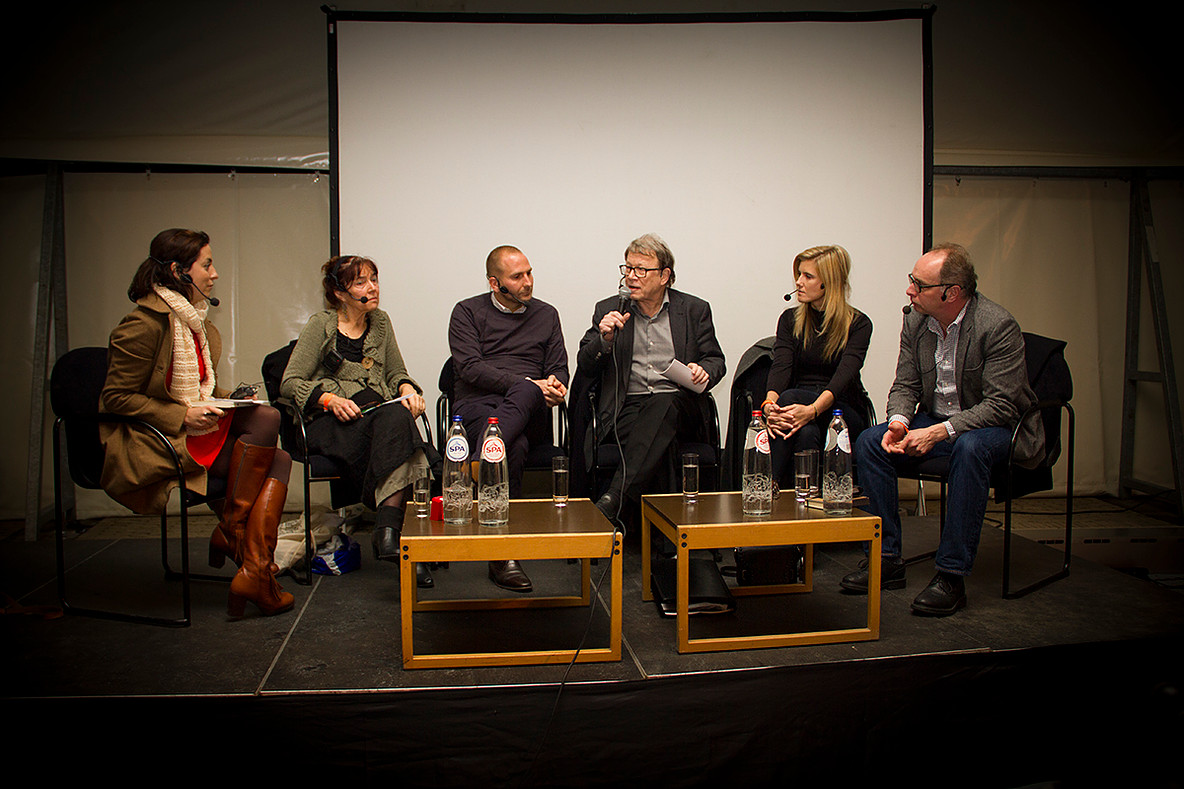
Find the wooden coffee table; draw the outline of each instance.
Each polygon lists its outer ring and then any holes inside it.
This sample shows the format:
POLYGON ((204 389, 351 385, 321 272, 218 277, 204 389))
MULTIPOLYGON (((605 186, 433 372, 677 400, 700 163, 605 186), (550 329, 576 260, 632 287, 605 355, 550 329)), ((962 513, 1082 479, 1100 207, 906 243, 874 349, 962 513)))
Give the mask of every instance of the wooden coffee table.
POLYGON ((685 503, 681 494, 651 495, 642 497, 642 599, 652 601, 651 548, 651 526, 663 533, 676 546, 677 568, 676 592, 678 648, 683 653, 820 644, 877 639, 879 635, 881 519, 856 510, 848 517, 828 516, 822 510, 810 509, 785 493, 773 502, 772 514, 759 519, 743 516, 740 492, 719 493, 700 493, 696 503, 685 503), (734 595, 812 592, 812 543, 869 542, 870 572, 866 627, 822 631, 712 638, 691 638, 689 632, 689 555, 692 550, 741 547, 807 544, 805 582, 793 585, 736 587, 731 590, 734 595))
POLYGON ((551 499, 511 500, 509 524, 501 527, 481 527, 474 518, 462 526, 416 517, 413 508, 408 507, 401 536, 400 602, 404 669, 568 663, 575 655, 577 662, 620 661, 622 628, 622 551, 619 537, 610 523, 589 499, 571 499, 565 508, 556 508, 551 499), (592 603, 590 558, 611 559, 610 642, 607 648, 572 649, 418 655, 414 652, 412 620, 413 612, 451 610, 586 606, 592 603), (581 559, 580 595, 547 597, 529 594, 506 597, 474 599, 419 600, 412 562, 497 561, 510 559, 581 559))

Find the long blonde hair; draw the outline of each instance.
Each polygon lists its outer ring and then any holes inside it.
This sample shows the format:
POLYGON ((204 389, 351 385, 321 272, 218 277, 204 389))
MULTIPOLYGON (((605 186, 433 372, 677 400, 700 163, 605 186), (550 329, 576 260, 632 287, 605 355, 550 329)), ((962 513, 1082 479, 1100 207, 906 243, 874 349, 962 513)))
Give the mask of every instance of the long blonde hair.
POLYGON ((815 263, 823 289, 821 310, 814 309, 809 305, 801 305, 795 315, 794 334, 804 345, 816 334, 820 334, 823 341, 823 358, 829 361, 837 357, 846 344, 850 327, 857 311, 846 301, 851 293, 848 278, 851 264, 849 254, 841 245, 809 247, 794 258, 793 267, 795 282, 800 273, 800 263, 805 260, 815 263))

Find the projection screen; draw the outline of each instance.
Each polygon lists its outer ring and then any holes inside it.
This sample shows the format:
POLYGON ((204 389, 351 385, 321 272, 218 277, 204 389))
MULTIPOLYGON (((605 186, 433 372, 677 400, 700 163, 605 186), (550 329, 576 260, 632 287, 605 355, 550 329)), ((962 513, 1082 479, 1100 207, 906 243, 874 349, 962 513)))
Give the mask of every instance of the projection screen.
POLYGON ((646 231, 660 234, 675 253, 677 288, 710 300, 729 375, 713 389, 723 421, 727 419, 732 374, 746 348, 772 334, 793 285, 792 257, 809 246, 841 243, 852 255, 851 302, 872 319, 875 331, 862 377, 880 413, 894 373, 906 277, 925 242, 928 161, 925 13, 907 12, 816 18, 788 15, 618 18, 496 17, 430 15, 330 16, 331 92, 336 101, 332 147, 339 251, 371 256, 381 269, 382 307, 392 315, 404 359, 432 402, 440 367, 448 355, 447 326, 455 302, 488 289, 483 261, 495 245, 517 245, 534 265, 535 296, 559 308, 573 376, 579 339, 589 327, 594 303, 617 292, 624 247, 646 231))

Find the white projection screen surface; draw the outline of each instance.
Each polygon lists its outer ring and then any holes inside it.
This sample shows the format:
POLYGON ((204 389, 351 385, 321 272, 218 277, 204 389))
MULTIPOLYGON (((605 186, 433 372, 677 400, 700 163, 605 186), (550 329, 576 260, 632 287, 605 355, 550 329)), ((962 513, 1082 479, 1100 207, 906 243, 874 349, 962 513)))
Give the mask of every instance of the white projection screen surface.
POLYGON ((806 247, 835 243, 852 253, 851 302, 873 320, 874 332, 862 378, 880 413, 894 373, 906 277, 923 246, 924 172, 923 20, 832 22, 814 21, 578 24, 337 20, 339 250, 372 257, 381 269, 382 307, 391 314, 410 373, 434 399, 440 367, 448 355, 447 325, 455 301, 488 290, 483 263, 492 248, 505 243, 521 248, 535 269, 535 297, 557 306, 563 323, 571 369, 596 301, 616 294, 624 247, 643 232, 659 233, 675 253, 676 288, 710 300, 729 375, 714 390, 722 421, 727 419, 732 374, 746 348, 773 333, 793 285, 792 258, 806 247))

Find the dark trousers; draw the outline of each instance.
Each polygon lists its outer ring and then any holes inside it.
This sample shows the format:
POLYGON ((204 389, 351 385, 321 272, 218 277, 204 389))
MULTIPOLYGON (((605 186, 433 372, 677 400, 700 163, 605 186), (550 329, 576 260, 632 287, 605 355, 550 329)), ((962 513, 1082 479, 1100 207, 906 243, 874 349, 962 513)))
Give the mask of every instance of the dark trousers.
POLYGON ((453 413, 462 417, 466 428, 470 449, 470 459, 479 458, 481 442, 489 417, 496 417, 506 445, 509 475, 509 489, 511 498, 520 498, 523 474, 529 446, 526 429, 532 418, 539 411, 548 407, 541 390, 537 384, 525 379, 512 385, 505 395, 492 394, 474 398, 467 398, 454 406, 453 413))
POLYGON ((680 390, 676 392, 626 396, 616 420, 615 431, 611 425, 606 425, 601 444, 614 444, 619 440, 622 462, 618 467, 610 484, 610 489, 619 492, 626 501, 638 501, 643 493, 653 492, 648 488, 657 483, 666 490, 673 485, 674 467, 670 458, 670 450, 680 433, 690 430, 694 424, 694 403, 686 391, 680 390))
MULTIPOLYGON (((773 439, 771 451, 773 477, 782 488, 793 489, 793 454, 810 449, 824 450, 826 434, 835 409, 841 409, 852 444, 868 425, 856 407, 837 399, 831 409, 820 412, 815 419, 799 428, 788 440, 769 435, 773 439)), ((806 405, 814 403, 821 391, 801 388, 784 390, 779 397, 778 405, 806 405)))

